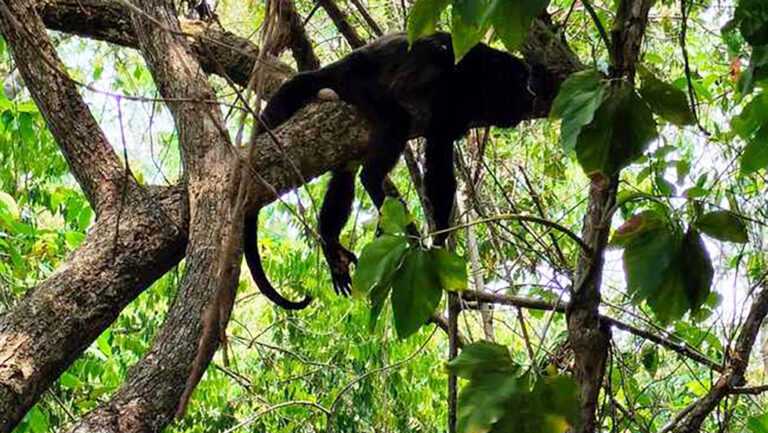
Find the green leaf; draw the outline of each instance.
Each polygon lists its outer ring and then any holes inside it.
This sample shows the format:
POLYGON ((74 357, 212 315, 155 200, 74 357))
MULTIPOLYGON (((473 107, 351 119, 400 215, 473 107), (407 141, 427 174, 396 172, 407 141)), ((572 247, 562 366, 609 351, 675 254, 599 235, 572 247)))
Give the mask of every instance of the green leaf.
POLYGON ((713 270, 709 256, 697 232, 692 230, 682 236, 665 225, 645 230, 627 241, 623 257, 624 268, 628 291, 634 302, 645 301, 661 323, 666 324, 681 317, 687 312, 696 312, 709 297, 713 275, 713 270))
POLYGON ((582 129, 576 144, 577 157, 586 175, 601 173, 607 176, 613 175, 641 156, 651 141, 657 137, 656 125, 650 110, 629 85, 623 84, 609 89, 605 99, 596 112, 591 123, 582 129))
POLYGON ((656 78, 651 72, 644 68, 638 68, 642 79, 642 85, 640 89, 640 94, 654 112, 666 120, 678 126, 685 125, 692 125, 695 121, 694 115, 689 106, 687 97, 684 92, 675 87, 656 78))
POLYGON ((452 374, 466 379, 470 379, 492 373, 512 373, 516 372, 518 367, 513 362, 508 349, 505 346, 494 343, 484 341, 480 341, 466 346, 457 357, 449 361, 446 365, 447 370, 452 374))
POLYGON ((553 103, 550 115, 552 119, 562 119, 560 144, 566 152, 574 149, 578 137, 583 127, 593 121, 594 114, 602 102, 606 87, 602 76, 597 70, 588 70, 571 74, 561 87, 553 103))
POLYGON ((755 172, 768 166, 768 124, 765 126, 761 127, 754 136, 747 144, 741 157, 741 166, 740 166, 742 174, 747 175, 755 172))
POLYGON ((695 226, 704 233, 718 240, 744 244, 748 241, 748 235, 747 228, 742 219, 732 212, 725 210, 720 210, 703 214, 695 221, 695 226))
POLYGON ((493 4, 490 0, 453 0, 451 30, 454 53, 456 62, 460 60, 483 38, 490 27, 490 22, 489 18, 492 12, 493 4))
POLYGON ((17 204, 14 198, 9 194, 3 191, 0 191, 0 208, 4 208, 10 217, 11 219, 15 220, 19 218, 19 209, 17 204))
POLYGON ((433 255, 439 279, 441 283, 442 289, 456 292, 465 290, 467 288, 468 280, 467 266, 466 262, 462 257, 451 251, 441 248, 437 248, 430 250, 433 255))
POLYGON ((762 92, 754 97, 742 110, 740 114, 734 117, 731 121, 731 125, 734 131, 741 137, 745 139, 751 138, 763 125, 768 124, 768 93, 762 92))
POLYGON ((449 4, 451 0, 417 0, 410 9, 407 26, 407 32, 408 42, 411 44, 420 37, 434 33, 436 31, 437 23, 442 12, 449 4))
POLYGON ((353 277, 352 288, 353 295, 359 297, 365 296, 376 286, 381 286, 384 290, 390 287, 393 274, 400 265, 403 257, 408 249, 408 244, 405 238, 388 235, 383 235, 364 247, 353 277))
POLYGON ((369 331, 373 333, 379 316, 391 291, 391 284, 382 283, 375 285, 369 294, 370 307, 371 305, 369 320, 369 331))
POLYGON ((522 43, 527 39, 532 20, 548 5, 549 0, 534 0, 521 2, 505 0, 494 0, 494 5, 491 10, 491 15, 490 17, 495 33, 510 52, 517 50, 522 43))
POLYGON ((768 2, 764 0, 739 0, 734 15, 734 19, 740 23, 739 28, 743 37, 753 46, 768 44, 768 2))
POLYGON ((413 220, 403 203, 398 199, 387 196, 380 210, 381 215, 379 223, 379 227, 383 233, 394 235, 401 235, 406 233, 406 228, 413 220))
POLYGON ((633 240, 637 239, 644 234, 658 230, 663 228, 664 224, 663 215, 651 210, 648 210, 632 216, 625 221, 614 233, 610 241, 610 246, 625 246, 630 244, 633 240))
POLYGON ((768 433, 768 413, 762 414, 762 415, 750 417, 747 422, 747 428, 753 433, 768 433))
POLYGON ((81 245, 85 238, 85 234, 80 232, 72 231, 67 231, 65 234, 65 242, 69 248, 74 249, 81 245))
POLYGON ((652 376, 654 376, 659 366, 659 357, 658 348, 653 344, 644 344, 641 350, 641 361, 644 367, 648 373, 652 376))
POLYGON ((714 271, 709 254, 698 232, 691 228, 686 234, 683 240, 679 255, 680 269, 685 290, 690 305, 689 309, 695 314, 707 300, 711 291, 711 287, 714 275, 714 271))
POLYGON ((506 347, 487 342, 479 342, 468 345, 459 356, 447 363, 447 371, 469 380, 469 384, 464 386, 459 396, 457 431, 461 433, 474 432, 558 433, 563 433, 578 423, 578 390, 572 379, 566 376, 558 375, 536 378, 530 371, 518 376, 519 366, 513 362, 506 347))
POLYGON ((62 387, 62 388, 76 390, 83 385, 81 381, 74 375, 68 372, 66 372, 60 377, 59 381, 62 387))
POLYGON ((420 249, 412 249, 406 256, 401 267, 395 274, 392 284, 393 289, 392 300, 395 328, 399 338, 403 339, 409 337, 425 324, 428 318, 432 316, 440 301, 442 296, 440 280, 436 270, 433 255, 428 251, 420 249))
POLYGON ((47 415, 37 406, 35 406, 26 414, 22 422, 22 423, 27 425, 28 431, 35 433, 46 433, 50 431, 50 424, 47 415))
POLYGON ((113 354, 110 343, 111 337, 111 331, 104 331, 97 339, 97 345, 100 351, 107 359, 112 358, 113 354))

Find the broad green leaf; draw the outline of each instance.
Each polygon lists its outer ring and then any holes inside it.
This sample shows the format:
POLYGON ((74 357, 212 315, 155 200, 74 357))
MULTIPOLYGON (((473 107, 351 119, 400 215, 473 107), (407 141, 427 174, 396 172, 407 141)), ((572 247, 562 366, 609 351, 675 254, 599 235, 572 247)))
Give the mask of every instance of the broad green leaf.
POLYGON ((589 175, 601 173, 607 176, 613 175, 641 156, 649 144, 657 136, 656 125, 650 110, 629 85, 623 84, 609 89, 603 102, 597 110, 591 123, 583 128, 577 139, 576 148, 577 157, 585 173, 589 175))
POLYGON ((748 235, 747 228, 742 219, 732 212, 725 210, 720 210, 703 214, 695 223, 695 226, 704 233, 718 240, 739 243, 746 243, 748 240, 748 235))
POLYGON ((394 235, 406 234, 406 227, 413 221, 404 205, 399 199, 387 197, 382 205, 379 226, 383 233, 394 235))
POLYGON ((365 296, 377 285, 385 289, 389 289, 394 271, 398 268, 408 248, 408 242, 402 237, 398 237, 385 234, 366 245, 361 254, 353 277, 352 288, 353 295, 357 297, 365 296))
POLYGON ((642 78, 642 85, 640 89, 640 94, 654 112, 669 122, 679 126, 684 125, 690 125, 694 123, 695 119, 689 105, 688 100, 684 92, 673 86, 660 80, 645 68, 640 68, 639 71, 642 78))
POLYGON ((60 377, 59 381, 62 387, 62 388, 76 390, 83 385, 78 377, 68 372, 66 372, 60 377))
POLYGON ((450 373, 466 379, 470 379, 492 373, 515 373, 517 368, 512 359, 508 349, 504 346, 494 343, 484 341, 480 341, 469 345, 464 348, 459 355, 447 363, 446 367, 450 373))
POLYGON ((436 248, 431 250, 437 270, 438 275, 443 289, 449 291, 462 291, 467 288, 468 278, 466 261, 462 257, 451 251, 441 248, 436 248))
POLYGON ((754 136, 747 144, 741 157, 741 173, 747 175, 753 173, 768 166, 768 123, 761 127, 754 136))
POLYGON ((22 423, 27 425, 27 432, 36 433, 48 433, 51 427, 47 415, 38 406, 34 406, 25 416, 22 423))
POLYGON ((370 308, 369 325, 369 331, 373 332, 374 330, 379 316, 391 291, 391 283, 382 283, 374 286, 372 290, 369 293, 370 308))
POLYGON ((457 62, 463 58, 475 45, 481 41, 490 27, 490 18, 494 4, 489 0, 453 0, 451 28, 452 39, 455 58, 457 62))
POLYGON ((667 285, 679 284, 677 288, 670 286, 668 295, 674 295, 670 300, 672 304, 665 307, 673 308, 680 303, 679 298, 685 300, 685 296, 681 281, 674 275, 680 276, 678 272, 668 272, 675 262, 677 247, 673 234, 667 227, 662 226, 652 230, 647 230, 627 243, 623 255, 623 262, 627 284, 628 292, 636 302, 646 300, 654 311, 658 314, 654 307, 664 294, 662 289, 667 285))
POLYGON ((680 318, 689 311, 695 313, 709 297, 713 274, 711 261, 698 232, 692 230, 682 236, 665 225, 655 229, 647 230, 626 242, 623 260, 628 291, 635 302, 645 301, 661 323, 665 324, 680 318))
POLYGON ((695 313, 707 300, 711 291, 711 287, 714 275, 714 271, 709 254, 698 232, 691 228, 684 237, 679 256, 680 267, 682 279, 690 305, 689 309, 695 313))
POLYGON ((442 295, 440 280, 438 276, 432 254, 428 251, 420 249, 412 249, 406 256, 401 267, 397 271, 392 282, 393 291, 392 296, 392 304, 395 326, 399 338, 403 339, 410 336, 421 328, 434 313, 441 299, 442 295))
POLYGON ((610 241, 610 246, 625 246, 642 235, 657 230, 662 229, 664 224, 664 216, 654 211, 647 210, 628 218, 614 233, 610 241))
POLYGON ((459 355, 447 364, 448 371, 470 381, 464 386, 459 396, 457 431, 461 433, 472 432, 485 432, 500 433, 505 432, 528 433, 563 433, 578 423, 578 389, 571 378, 559 375, 536 377, 529 371, 519 376, 519 368, 512 360, 506 347, 488 342, 478 342, 467 346, 459 355))
POLYGON ((18 205, 13 197, 9 194, 3 191, 0 191, 0 207, 4 207, 11 218, 15 220, 19 218, 19 210, 18 205))
POLYGON ((113 354, 110 342, 111 336, 111 331, 104 331, 97 339, 97 345, 100 351, 107 359, 112 358, 113 354))
POLYGON ((683 194, 685 197, 691 199, 706 196, 708 193, 708 191, 702 187, 694 186, 684 191, 683 194))
POLYGON ((762 415, 750 417, 747 422, 747 428, 753 433, 768 433, 768 413, 762 414, 762 415))
POLYGON ((75 231, 67 231, 65 234, 65 241, 70 249, 74 249, 80 246, 85 239, 85 234, 75 231))
POLYGON ((759 129, 764 125, 768 124, 768 93, 762 92, 754 97, 742 110, 740 114, 734 117, 731 121, 731 125, 734 131, 741 137, 745 139, 750 139, 755 133, 759 129))
POLYGON ((578 137, 583 127, 593 121, 594 114, 602 102, 606 87, 602 76, 597 70, 588 70, 571 74, 561 86, 552 106, 550 117, 554 119, 562 119, 560 143, 564 150, 569 151, 574 149, 578 137))
POLYGON ((495 33, 510 52, 514 52, 527 39, 531 23, 534 18, 539 15, 549 2, 549 0, 514 1, 504 0, 494 0, 494 6, 491 11, 491 22, 494 28, 495 33))
POLYGON ((659 355, 658 348, 653 344, 644 344, 641 350, 641 361, 644 367, 648 373, 652 376, 654 376, 659 366, 659 355))
POLYGON ((410 9, 407 26, 407 36, 410 44, 420 37, 434 33, 441 13, 450 4, 450 0, 417 0, 410 9))
POLYGON ((768 1, 764 0, 739 0, 734 15, 734 19, 740 23, 739 28, 744 38, 753 46, 768 44, 768 1))
MULTIPOLYGON (((488 375, 474 379, 460 391, 457 415, 457 433, 478 433, 496 430, 491 428, 495 424, 508 424, 502 417, 513 407, 509 404, 512 396, 529 391, 520 389, 521 383, 513 374, 489 373, 488 375)), ((509 431, 511 424, 507 426, 500 431, 509 431)))

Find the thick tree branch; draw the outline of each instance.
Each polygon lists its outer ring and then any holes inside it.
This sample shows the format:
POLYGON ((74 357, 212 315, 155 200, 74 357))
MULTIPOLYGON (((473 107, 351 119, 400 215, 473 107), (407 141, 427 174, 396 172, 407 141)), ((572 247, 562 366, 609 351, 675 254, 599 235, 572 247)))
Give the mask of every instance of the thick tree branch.
POLYGON ((219 108, 204 102, 215 98, 213 90, 184 37, 177 34, 178 23, 170 1, 139 0, 131 16, 140 48, 161 94, 168 100, 184 100, 167 104, 176 122, 187 181, 190 212, 189 238, 186 271, 179 291, 161 329, 148 353, 130 370, 124 383, 109 401, 88 414, 73 428, 73 432, 96 432, 113 431, 122 433, 160 431, 169 423, 177 407, 183 408, 186 404, 181 395, 188 396, 211 359, 220 341, 219 325, 227 322, 232 307, 239 274, 240 249, 244 216, 242 209, 243 198, 238 195, 242 163, 231 144, 219 108), (229 294, 224 301, 223 293, 229 294))
POLYGON ((709 392, 691 405, 674 421, 677 421, 662 430, 671 431, 675 433, 695 433, 699 432, 704 421, 726 396, 743 383, 751 352, 754 346, 760 326, 768 313, 768 288, 764 282, 751 307, 745 322, 737 339, 731 355, 726 361, 726 370, 718 379, 709 392))
MULTIPOLYGON (((603 380, 610 342, 610 328, 607 322, 601 320, 599 310, 604 262, 604 253, 610 229, 610 220, 604 217, 615 202, 619 178, 617 173, 609 176, 599 174, 592 177, 586 214, 584 221, 582 238, 591 249, 591 253, 581 252, 578 260, 572 297, 566 312, 567 316, 568 341, 574 354, 574 371, 580 393, 580 425, 574 430, 578 433, 590 433, 600 430, 596 411, 603 380)), ((655 0, 621 0, 612 35, 612 78, 633 80, 635 65, 647 22, 648 13, 655 0)))
POLYGON ((353 26, 350 25, 344 12, 336 5, 335 0, 318 0, 318 2, 323 8, 331 19, 336 27, 348 42, 352 48, 358 48, 365 45, 365 41, 361 38, 353 26))
MULTIPOLYGON (((122 0, 48 0, 38 3, 39 11, 47 28, 137 49, 138 41, 129 18, 131 12, 122 0)), ((259 49, 251 42, 215 25, 197 21, 181 21, 181 30, 190 36, 191 47, 202 67, 206 72, 216 74, 223 70, 232 81, 243 86, 247 85, 253 66, 259 54, 259 49)), ((274 91, 290 74, 291 68, 269 55, 266 60, 267 64, 267 92, 274 91)))
POLYGON ((0 3, 0 29, 11 47, 15 61, 21 74, 79 184, 96 212, 100 214, 105 203, 115 203, 124 181, 128 181, 114 151, 78 91, 73 81, 68 78, 64 67, 46 33, 45 27, 37 14, 32 0, 21 0, 0 3))

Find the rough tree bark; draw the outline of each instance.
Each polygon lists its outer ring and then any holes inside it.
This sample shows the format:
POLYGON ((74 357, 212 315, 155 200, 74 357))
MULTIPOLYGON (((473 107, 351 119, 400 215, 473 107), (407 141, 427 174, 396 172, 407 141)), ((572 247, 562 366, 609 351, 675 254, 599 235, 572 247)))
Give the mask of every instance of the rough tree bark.
MULTIPOLYGON (((591 249, 591 254, 581 253, 577 266, 571 301, 566 310, 567 318, 568 342, 574 354, 574 376, 579 386, 580 402, 580 425, 575 430, 579 433, 590 433, 598 431, 599 423, 597 415, 598 400, 603 381, 610 342, 610 325, 600 319, 601 286, 604 263, 604 253, 610 229, 610 218, 606 218, 607 212, 615 203, 619 174, 609 177, 602 175, 594 176, 591 180, 587 210, 583 226, 582 238, 591 249)), ((621 0, 612 33, 611 60, 612 78, 633 80, 636 63, 650 8, 655 0, 621 0)))

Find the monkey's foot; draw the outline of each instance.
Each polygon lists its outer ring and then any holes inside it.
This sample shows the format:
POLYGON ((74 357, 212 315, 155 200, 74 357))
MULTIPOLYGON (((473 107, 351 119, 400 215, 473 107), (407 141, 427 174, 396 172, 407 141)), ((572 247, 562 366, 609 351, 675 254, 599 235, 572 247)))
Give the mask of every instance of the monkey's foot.
POLYGON ((357 259, 354 254, 339 244, 322 248, 331 272, 332 280, 336 293, 345 297, 351 294, 352 281, 349 272, 349 268, 352 264, 357 265, 357 259))

